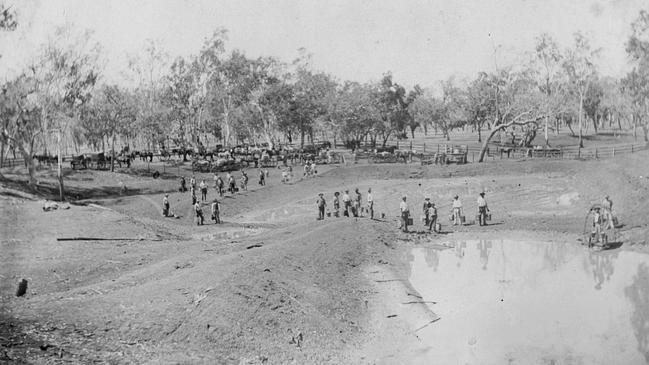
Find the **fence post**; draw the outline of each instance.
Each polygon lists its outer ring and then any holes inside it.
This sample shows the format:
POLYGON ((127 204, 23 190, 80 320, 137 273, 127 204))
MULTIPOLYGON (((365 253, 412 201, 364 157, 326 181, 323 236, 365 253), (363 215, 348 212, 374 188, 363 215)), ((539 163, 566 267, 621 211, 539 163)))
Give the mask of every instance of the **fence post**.
POLYGON ((634 147, 632 143, 631 148, 631 153, 634 153, 634 147))
POLYGON ((598 159, 598 151, 596 147, 595 152, 595 158, 598 159))
POLYGON ((615 147, 613 147, 612 154, 614 158, 615 156, 615 147))
POLYGON ((396 145, 397 151, 399 148, 399 142, 397 139, 396 145))
POLYGON ((437 151, 438 155, 440 151, 440 146, 441 145, 437 144, 437 151))
POLYGON ((426 150, 426 144, 424 141, 423 146, 423 151, 425 154, 426 150))
POLYGON ((410 141, 410 145, 409 148, 411 152, 412 150, 412 141, 410 141))
POLYGON ((472 152, 472 162, 475 162, 475 152, 472 152))
POLYGON ((580 158, 581 157, 580 154, 581 149, 582 148, 578 147, 578 156, 576 157, 580 158))

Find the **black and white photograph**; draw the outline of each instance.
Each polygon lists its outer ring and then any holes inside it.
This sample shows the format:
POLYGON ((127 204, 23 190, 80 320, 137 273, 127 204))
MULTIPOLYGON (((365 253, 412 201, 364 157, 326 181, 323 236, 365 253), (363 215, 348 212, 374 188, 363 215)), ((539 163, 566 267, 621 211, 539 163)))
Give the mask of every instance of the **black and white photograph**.
POLYGON ((449 365, 649 365, 649 3, 644 0, 240 0, 0 0, 0 364, 449 365))

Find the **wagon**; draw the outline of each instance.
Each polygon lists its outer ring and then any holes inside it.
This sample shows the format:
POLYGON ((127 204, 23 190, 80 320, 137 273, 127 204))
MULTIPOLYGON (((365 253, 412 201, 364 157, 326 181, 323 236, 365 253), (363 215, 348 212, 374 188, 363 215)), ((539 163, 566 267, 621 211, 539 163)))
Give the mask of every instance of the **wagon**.
POLYGON ((192 163, 192 170, 198 171, 201 172, 209 172, 211 169, 211 164, 209 161, 205 160, 194 160, 192 163))
POLYGON ((218 159, 214 165, 211 170, 214 172, 222 172, 233 171, 241 169, 242 165, 241 163, 233 159, 218 159))
POLYGON ((87 167, 93 169, 105 169, 107 166, 107 161, 105 157, 104 153, 88 153, 83 155, 85 162, 87 167))
POLYGON ((87 165, 83 155, 79 155, 81 156, 73 156, 71 162, 70 160, 71 167, 73 170, 80 169, 86 169, 87 165))

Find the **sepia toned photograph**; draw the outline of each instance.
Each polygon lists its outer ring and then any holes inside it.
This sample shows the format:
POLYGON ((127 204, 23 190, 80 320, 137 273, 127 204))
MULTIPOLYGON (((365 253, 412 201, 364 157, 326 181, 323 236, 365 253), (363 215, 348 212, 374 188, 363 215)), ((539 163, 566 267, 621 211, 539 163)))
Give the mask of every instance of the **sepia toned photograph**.
POLYGON ((0 364, 449 365, 649 365, 649 3, 641 0, 329 0, 0 0, 0 364))

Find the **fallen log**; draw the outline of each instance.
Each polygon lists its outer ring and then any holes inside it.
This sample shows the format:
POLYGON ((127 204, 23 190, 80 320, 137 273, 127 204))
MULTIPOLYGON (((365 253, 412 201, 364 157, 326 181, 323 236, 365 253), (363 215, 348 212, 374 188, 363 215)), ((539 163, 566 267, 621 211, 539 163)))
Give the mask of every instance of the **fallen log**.
POLYGON ((401 303, 403 304, 437 304, 437 302, 431 301, 410 301, 406 302, 401 303))
POLYGON ((431 324, 436 322, 442 318, 440 317, 438 317, 430 321, 424 325, 414 330, 416 331, 413 332, 416 332, 426 327, 431 324))

